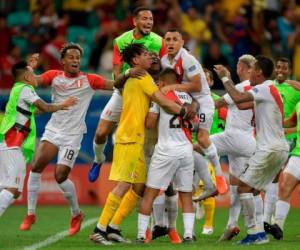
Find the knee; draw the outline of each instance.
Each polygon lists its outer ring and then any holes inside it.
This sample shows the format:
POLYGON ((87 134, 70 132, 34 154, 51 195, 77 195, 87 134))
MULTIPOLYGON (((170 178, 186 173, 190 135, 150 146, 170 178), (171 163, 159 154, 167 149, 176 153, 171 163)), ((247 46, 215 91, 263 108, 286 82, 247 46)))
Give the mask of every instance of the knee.
POLYGON ((65 181, 65 179, 66 181, 68 177, 68 173, 61 171, 56 171, 55 174, 55 179, 58 184, 59 184, 65 181))
POLYGON ((123 197, 128 190, 130 189, 131 185, 130 183, 120 182, 120 184, 119 182, 113 190, 112 193, 120 197, 123 197))
POLYGON ((39 159, 36 160, 35 159, 32 165, 31 172, 38 173, 42 173, 44 169, 44 165, 40 163, 42 162, 39 161, 39 159))
POLYGON ((282 183, 279 190, 279 199, 284 200, 288 200, 290 196, 291 191, 289 190, 291 190, 288 184, 286 183, 282 183))
POLYGON ((19 198, 19 197, 21 194, 20 190, 19 192, 17 188, 9 188, 6 190, 13 194, 13 198, 15 199, 19 198))

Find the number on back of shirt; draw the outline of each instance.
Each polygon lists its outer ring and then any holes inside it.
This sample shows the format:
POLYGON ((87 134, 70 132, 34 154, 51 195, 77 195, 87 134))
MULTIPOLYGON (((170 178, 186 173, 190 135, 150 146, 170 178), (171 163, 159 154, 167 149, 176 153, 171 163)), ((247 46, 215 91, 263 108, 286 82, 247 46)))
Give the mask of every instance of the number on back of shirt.
POLYGON ((190 121, 188 120, 184 120, 177 115, 175 115, 170 119, 169 123, 169 127, 172 128, 189 128, 189 129, 193 128, 193 127, 190 121))

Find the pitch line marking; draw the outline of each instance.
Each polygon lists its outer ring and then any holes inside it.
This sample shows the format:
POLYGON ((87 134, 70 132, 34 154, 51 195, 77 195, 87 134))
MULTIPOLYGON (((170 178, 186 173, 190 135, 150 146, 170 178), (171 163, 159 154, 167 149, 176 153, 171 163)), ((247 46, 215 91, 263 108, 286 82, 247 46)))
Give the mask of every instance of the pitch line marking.
MULTIPOLYGON (((33 250, 40 249, 40 248, 48 246, 57 242, 68 236, 68 230, 66 230, 49 237, 46 239, 42 241, 35 243, 34 244, 23 248, 23 250, 33 250)), ((97 222, 98 218, 94 217, 84 222, 83 223, 81 226, 81 230, 97 222)))

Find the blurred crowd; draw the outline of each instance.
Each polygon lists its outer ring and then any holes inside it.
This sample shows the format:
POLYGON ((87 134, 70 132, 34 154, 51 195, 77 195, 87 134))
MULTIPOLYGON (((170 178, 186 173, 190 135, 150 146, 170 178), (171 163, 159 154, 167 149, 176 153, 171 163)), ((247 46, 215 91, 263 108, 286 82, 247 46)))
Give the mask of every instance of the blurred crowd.
MULTIPOLYGON (((41 58, 40 70, 60 69, 60 49, 66 41, 78 42, 84 49, 84 55, 82 59, 82 69, 110 76, 112 68, 112 43, 114 38, 125 31, 132 28, 132 10, 136 7, 142 5, 150 6, 153 10, 154 18, 154 32, 162 35, 169 29, 176 28, 183 32, 186 46, 206 68, 212 69, 214 64, 223 64, 228 66, 234 71, 238 58, 245 53, 270 55, 274 58, 281 56, 289 57, 293 63, 293 77, 300 80, 300 0, 174 0, 145 0, 141 1, 125 0, 9 0, 0 0, 0 88, 11 88, 13 81, 10 70, 14 63, 32 53, 40 52, 41 58)), ((222 88, 221 84, 216 83, 215 88, 222 88)))

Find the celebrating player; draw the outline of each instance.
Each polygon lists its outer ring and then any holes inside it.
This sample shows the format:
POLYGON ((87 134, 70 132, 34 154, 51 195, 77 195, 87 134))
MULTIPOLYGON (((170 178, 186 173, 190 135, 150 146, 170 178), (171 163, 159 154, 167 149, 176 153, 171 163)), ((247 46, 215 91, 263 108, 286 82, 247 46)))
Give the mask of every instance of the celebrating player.
POLYGON ((59 110, 66 110, 71 106, 75 105, 77 101, 76 98, 70 97, 59 103, 49 104, 42 101, 36 93, 34 88, 38 85, 31 68, 25 61, 21 61, 13 66, 12 71, 12 75, 14 76, 15 82, 10 94, 9 100, 7 104, 5 114, 0 126, 0 201, 0 216, 3 214, 7 207, 15 201, 20 195, 22 191, 26 170, 26 162, 31 162, 35 149, 36 133, 35 120, 34 116, 36 108, 45 112, 55 112, 59 110))

